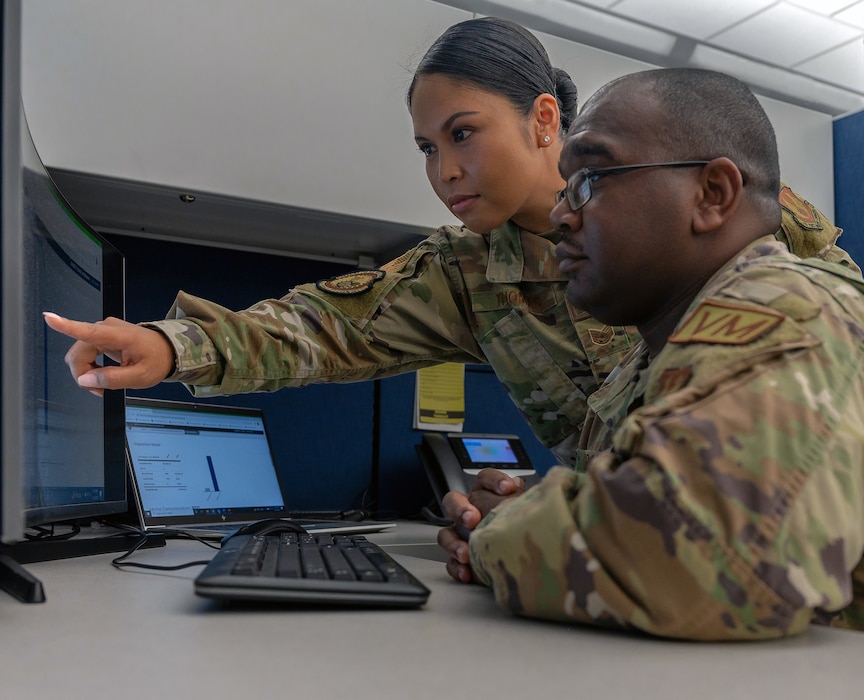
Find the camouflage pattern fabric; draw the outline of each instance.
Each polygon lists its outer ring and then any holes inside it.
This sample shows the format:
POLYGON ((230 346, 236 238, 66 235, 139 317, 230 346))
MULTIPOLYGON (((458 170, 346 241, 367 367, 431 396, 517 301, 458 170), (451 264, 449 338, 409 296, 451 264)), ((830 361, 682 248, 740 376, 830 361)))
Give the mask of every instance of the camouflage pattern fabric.
MULTIPOLYGON (((362 271, 297 287, 283 298, 263 301, 240 313, 181 292, 167 320, 145 324, 163 332, 175 348, 178 370, 168 380, 185 382, 197 397, 273 390, 319 382, 352 382, 394 375, 443 362, 489 363, 542 444, 551 448, 560 464, 579 466, 578 437, 587 412, 586 399, 639 339, 634 329, 616 328, 601 324, 570 305, 553 250, 560 236, 552 232, 536 236, 509 223, 483 236, 459 227, 444 227, 412 250, 374 271, 362 271)), ((820 213, 789 190, 780 238, 810 254, 841 257, 846 254, 834 245, 840 232, 820 213)))
POLYGON ((801 261, 767 236, 714 276, 694 301, 662 351, 651 361, 644 345, 636 347, 592 398, 581 445, 589 456, 587 473, 555 466, 536 487, 494 509, 471 535, 469 546, 474 575, 493 589, 498 604, 520 615, 640 630, 655 635, 694 640, 764 639, 799 633, 812 621, 860 627, 864 610, 862 552, 864 548, 864 281, 853 270, 812 259, 801 261))

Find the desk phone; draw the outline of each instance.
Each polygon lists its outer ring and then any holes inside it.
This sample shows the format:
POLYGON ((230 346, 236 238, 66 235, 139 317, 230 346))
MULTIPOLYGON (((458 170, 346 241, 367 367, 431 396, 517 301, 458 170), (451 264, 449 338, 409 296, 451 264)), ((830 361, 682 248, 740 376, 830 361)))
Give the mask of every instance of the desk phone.
POLYGON ((474 478, 482 468, 494 468, 511 476, 532 477, 536 474, 523 444, 517 435, 450 433, 445 436, 438 433, 423 434, 422 442, 415 446, 419 458, 426 472, 439 505, 445 494, 451 490, 467 493, 473 484, 474 478))

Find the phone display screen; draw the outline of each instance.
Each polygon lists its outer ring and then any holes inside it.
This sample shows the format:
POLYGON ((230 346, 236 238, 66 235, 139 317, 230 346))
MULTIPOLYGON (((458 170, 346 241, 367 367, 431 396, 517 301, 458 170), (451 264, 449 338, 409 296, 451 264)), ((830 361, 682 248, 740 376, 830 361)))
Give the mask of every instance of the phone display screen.
POLYGON ((509 441, 505 439, 485 438, 467 438, 462 441, 471 464, 486 464, 490 463, 503 464, 515 464, 519 461, 509 441))
POLYGON ((533 470, 530 460, 525 449, 518 436, 512 435, 478 434, 449 434, 448 439, 451 447, 462 469, 471 473, 475 473, 484 468, 493 468, 509 472, 515 470, 533 470))

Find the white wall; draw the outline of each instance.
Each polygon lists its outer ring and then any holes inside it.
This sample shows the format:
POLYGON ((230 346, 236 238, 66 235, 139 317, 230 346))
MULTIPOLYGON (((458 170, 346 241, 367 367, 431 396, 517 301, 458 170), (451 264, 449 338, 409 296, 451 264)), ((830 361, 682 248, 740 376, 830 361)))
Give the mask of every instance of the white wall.
MULTIPOLYGON (((454 221, 426 184, 421 156, 415 147, 404 98, 413 65, 431 41, 449 25, 471 14, 427 0, 34 0, 23 4, 23 99, 28 120, 42 158, 49 166, 429 227, 454 221)), ((833 214, 832 138, 831 117, 766 98, 764 102, 778 132, 784 178, 829 215, 833 214)), ((635 61, 541 34, 554 62, 569 71, 585 96, 614 76, 648 67, 635 61)))

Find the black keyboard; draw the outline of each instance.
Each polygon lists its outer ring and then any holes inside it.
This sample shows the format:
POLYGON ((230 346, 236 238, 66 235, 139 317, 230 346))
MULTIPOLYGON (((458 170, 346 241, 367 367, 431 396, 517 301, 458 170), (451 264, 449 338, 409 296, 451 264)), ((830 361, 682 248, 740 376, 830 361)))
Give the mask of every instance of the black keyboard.
POLYGON ((338 535, 281 532, 267 535, 236 535, 226 540, 220 550, 195 580, 195 592, 202 596, 231 600, 238 600, 380 606, 385 607, 416 607, 425 604, 430 592, 423 584, 379 546, 360 535, 338 535))

